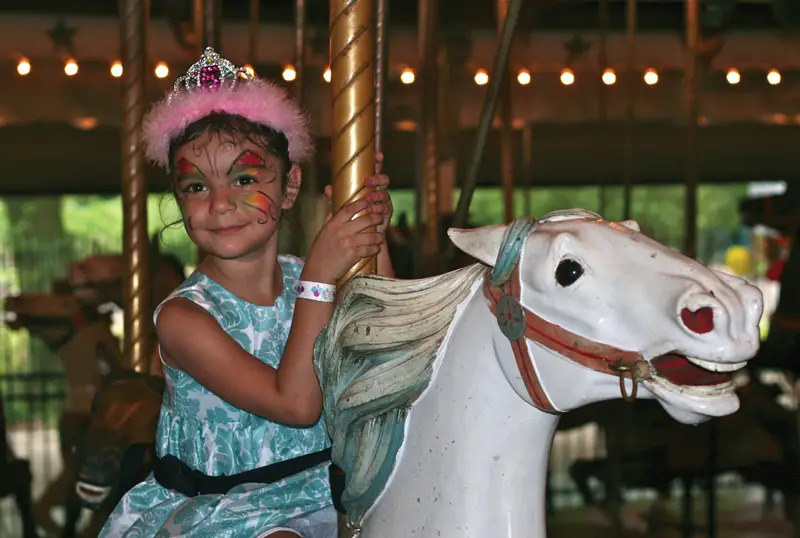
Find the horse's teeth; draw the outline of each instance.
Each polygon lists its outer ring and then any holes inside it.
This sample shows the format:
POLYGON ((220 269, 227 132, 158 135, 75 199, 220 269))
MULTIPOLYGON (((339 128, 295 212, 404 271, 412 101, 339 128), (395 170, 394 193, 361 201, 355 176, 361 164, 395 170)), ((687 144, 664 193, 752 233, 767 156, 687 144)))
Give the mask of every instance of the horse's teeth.
POLYGON ((716 372, 730 372, 738 370, 746 366, 747 362, 729 363, 722 363, 709 361, 686 356, 687 360, 696 365, 708 370, 716 372))
POLYGON ((79 481, 75 487, 77 494, 84 500, 90 502, 103 502, 112 488, 109 486, 97 486, 79 481))

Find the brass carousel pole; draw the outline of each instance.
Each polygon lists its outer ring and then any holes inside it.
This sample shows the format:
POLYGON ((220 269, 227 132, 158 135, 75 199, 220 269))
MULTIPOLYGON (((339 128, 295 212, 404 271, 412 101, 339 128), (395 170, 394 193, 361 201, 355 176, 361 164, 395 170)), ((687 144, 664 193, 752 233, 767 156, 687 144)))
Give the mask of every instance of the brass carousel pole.
POLYGON ((686 144, 685 208, 684 213, 685 228, 684 247, 684 254, 690 257, 696 257, 696 235, 697 191, 698 176, 697 165, 697 142, 698 104, 698 76, 697 47, 699 31, 699 0, 686 0, 686 49, 685 92, 687 121, 686 144))
MULTIPOLYGON (((686 61, 684 79, 686 118, 685 172, 684 237, 684 254, 693 258, 696 254, 696 201, 697 179, 697 126, 698 118, 697 77, 697 47, 699 32, 699 0, 685 0, 686 50, 686 61)), ((693 536, 694 532, 693 518, 692 479, 683 479, 683 537, 693 536)))
POLYGON ((205 0, 193 0, 192 5, 193 31, 194 39, 195 55, 199 57, 202 54, 204 45, 204 9, 205 0))
MULTIPOLYGON (((501 182, 503 194, 504 218, 504 223, 510 223, 514 217, 514 173, 513 150, 513 135, 511 123, 512 110, 511 89, 511 73, 507 64, 499 71, 491 75, 501 77, 505 80, 501 84, 500 109, 499 113, 501 137, 500 141, 501 159, 501 182)), ((509 6, 509 0, 497 0, 496 7, 498 39, 501 38, 503 25, 507 17, 509 6)))
MULTIPOLYGON (((467 221, 470 204, 475 187, 480 164, 488 135, 496 110, 502 84, 504 80, 502 76, 494 76, 490 78, 486 96, 479 121, 474 149, 471 154, 471 159, 458 201, 453 222, 454 227, 464 227, 467 221)), ((519 19, 523 0, 510 0, 508 11, 503 23, 503 27, 493 62, 492 73, 501 73, 506 72, 511 44, 519 19)), ((447 245, 446 259, 453 259, 455 251, 452 241, 447 245)))
POLYGON ((305 94, 305 70, 306 56, 305 52, 307 9, 307 4, 306 0, 295 0, 295 52, 294 65, 296 73, 296 77, 292 84, 294 97, 301 107, 303 106, 305 94))
POLYGON ((122 105, 123 111, 121 151, 122 170, 123 254, 126 268, 124 284, 124 359, 127 365, 137 371, 147 373, 149 369, 152 330, 148 264, 149 243, 147 225, 147 185, 144 171, 143 150, 141 139, 141 127, 144 110, 144 99, 146 51, 146 0, 121 0, 120 6, 122 62, 125 67, 122 77, 122 105))
MULTIPOLYGON (((295 0, 295 40, 294 65, 296 77, 292 84, 292 93, 299 106, 304 107, 305 87, 305 70, 306 56, 305 52, 307 9, 307 0, 295 0)), ((303 214, 307 212, 307 207, 312 201, 312 197, 316 195, 316 188, 312 189, 301 189, 297 202, 293 210, 287 213, 288 229, 289 233, 287 251, 292 254, 302 255, 305 248, 305 241, 303 225, 303 214)), ((303 178, 307 177, 308 167, 303 165, 303 178)))
POLYGON ((259 12, 259 0, 250 0, 249 9, 249 36, 248 59, 249 64, 255 69, 258 59, 258 37, 260 17, 259 12))
POLYGON ((384 133, 385 95, 385 88, 388 65, 388 46, 389 42, 388 29, 388 22, 390 0, 377 0, 376 27, 376 63, 375 86, 376 90, 375 97, 375 152, 383 152, 384 133))
MULTIPOLYGON (((596 81, 598 88, 598 120, 605 128, 607 121, 607 103, 608 91, 602 77, 604 70, 608 68, 607 40, 609 21, 609 11, 608 0, 600 0, 598 6, 599 37, 598 56, 598 67, 599 75, 596 81)), ((598 211, 602 216, 606 214, 608 191, 605 178, 604 177, 599 186, 598 199, 598 211)))
MULTIPOLYGON (((333 180, 333 211, 337 210, 349 202, 364 196, 369 192, 363 183, 375 171, 375 45, 373 25, 374 9, 373 0, 330 0, 330 54, 332 109, 331 165, 333 180)), ((351 268, 338 284, 343 284, 357 274, 374 274, 376 270, 376 258, 362 260, 351 268)))
POLYGON ((204 0, 203 11, 203 32, 202 34, 203 48, 211 46, 219 53, 221 46, 221 26, 219 22, 221 15, 221 0, 204 0))
POLYGON ((636 99, 636 40, 637 18, 637 0, 626 0, 626 45, 627 57, 626 80, 627 99, 623 162, 624 166, 623 179, 624 179, 623 220, 631 219, 632 192, 633 186, 633 165, 634 153, 633 149, 636 99))
POLYGON ((532 121, 527 121, 523 128, 522 135, 522 161, 524 188, 523 215, 528 216, 532 216, 532 198, 533 169, 532 154, 533 149, 532 128, 532 121))
MULTIPOLYGON (((439 227, 439 213, 438 190, 439 186, 438 167, 438 79, 437 66, 438 44, 437 28, 439 8, 439 0, 419 0, 418 5, 419 26, 418 31, 419 40, 418 49, 421 80, 419 86, 420 106, 420 129, 418 137, 420 168, 418 175, 417 197, 424 200, 424 211, 418 212, 424 214, 424 238, 416 252, 415 258, 421 262, 417 264, 418 272, 422 266, 425 275, 435 271, 434 263, 438 259, 439 227)), ((418 218, 419 228, 421 228, 423 220, 418 218)), ((419 204, 421 210, 423 204, 419 204)))

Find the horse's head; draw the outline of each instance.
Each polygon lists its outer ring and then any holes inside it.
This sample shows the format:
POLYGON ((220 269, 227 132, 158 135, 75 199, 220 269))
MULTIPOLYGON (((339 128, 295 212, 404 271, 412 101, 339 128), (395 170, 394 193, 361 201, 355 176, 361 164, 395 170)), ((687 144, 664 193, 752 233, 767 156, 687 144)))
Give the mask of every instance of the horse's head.
MULTIPOLYGON (((713 271, 642 234, 634 221, 611 222, 585 210, 553 212, 540 221, 516 222, 514 226, 490 226, 474 230, 450 230, 450 237, 459 248, 492 267, 492 287, 500 297, 516 286, 516 301, 509 299, 518 312, 527 312, 527 322, 503 330, 514 341, 525 336, 534 356, 529 374, 537 379, 528 379, 515 368, 503 367, 510 382, 523 397, 536 404, 530 384, 540 384, 539 389, 555 410, 565 411, 592 401, 618 397, 620 386, 614 374, 636 379, 647 391, 639 391, 657 397, 671 415, 683 422, 698 422, 710 416, 723 416, 739 408, 734 384, 727 374, 740 368, 759 350, 758 324, 762 310, 761 292, 741 279, 713 271), (612 375, 594 376, 581 388, 583 377, 576 374, 575 365, 612 375), (543 347, 563 359, 537 360, 536 355, 545 355, 543 347)), ((497 302, 499 313, 504 304, 497 302)))
POLYGON ((84 505, 95 510, 113 493, 119 496, 145 477, 148 471, 153 447, 163 388, 163 379, 121 369, 113 355, 99 345, 99 360, 107 373, 99 390, 94 397, 89 425, 77 451, 78 465, 78 479, 76 490, 84 505))
MULTIPOLYGON (((74 296, 85 302, 101 303, 112 302, 121 306, 123 302, 122 282, 127 272, 125 258, 120 254, 90 256, 70 264, 68 271, 68 282, 74 296)), ((157 234, 150 245, 148 264, 150 273, 149 277, 150 299, 153 308, 166 298, 185 278, 183 265, 174 255, 160 253, 157 234)))

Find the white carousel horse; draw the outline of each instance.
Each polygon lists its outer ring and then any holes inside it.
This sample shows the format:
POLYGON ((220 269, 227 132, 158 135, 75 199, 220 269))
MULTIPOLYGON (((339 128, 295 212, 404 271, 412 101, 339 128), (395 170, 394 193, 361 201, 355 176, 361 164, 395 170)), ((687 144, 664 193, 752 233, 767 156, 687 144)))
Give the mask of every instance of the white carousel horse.
POLYGON ((743 366, 758 350, 762 294, 743 280, 713 271, 641 234, 635 222, 612 223, 586 210, 552 212, 540 221, 520 219, 509 226, 492 226, 471 230, 450 230, 450 238, 462 250, 493 268, 478 264, 435 277, 413 281, 394 281, 372 276, 357 277, 343 290, 337 310, 314 348, 318 373, 323 382, 325 416, 333 441, 333 460, 347 475, 342 500, 350 527, 358 528, 362 538, 455 537, 545 537, 544 489, 549 450, 560 413, 592 402, 619 397, 655 397, 679 422, 694 423, 735 412, 739 405, 732 380, 725 373, 743 366))

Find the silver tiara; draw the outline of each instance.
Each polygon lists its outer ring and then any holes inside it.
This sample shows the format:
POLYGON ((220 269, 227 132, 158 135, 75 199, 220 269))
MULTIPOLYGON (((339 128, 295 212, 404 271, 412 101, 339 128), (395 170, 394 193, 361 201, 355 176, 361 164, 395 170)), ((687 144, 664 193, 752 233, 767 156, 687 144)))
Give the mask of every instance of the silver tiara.
POLYGON ((190 66, 187 72, 175 81, 173 89, 173 96, 184 90, 192 91, 199 88, 204 91, 216 91, 225 82, 229 82, 232 87, 241 79, 246 81, 255 78, 245 68, 237 66, 227 59, 223 58, 210 47, 207 47, 199 60, 190 66))

